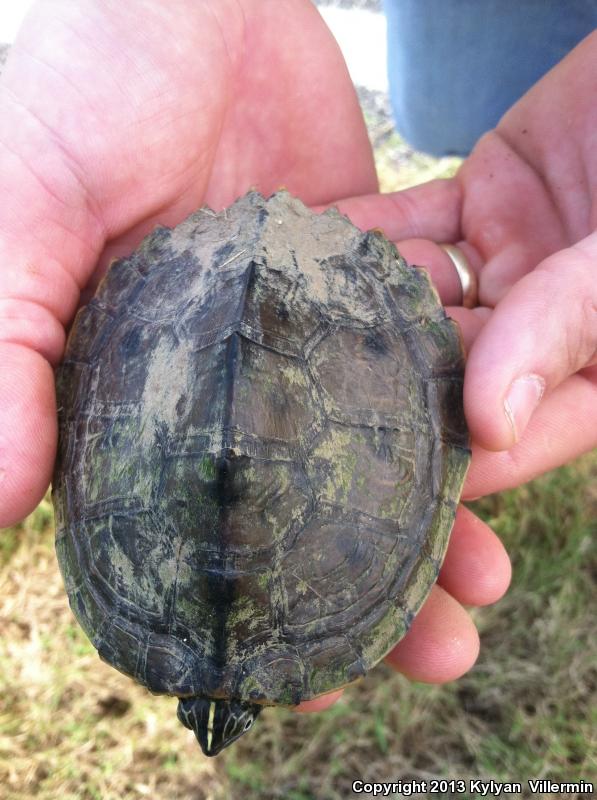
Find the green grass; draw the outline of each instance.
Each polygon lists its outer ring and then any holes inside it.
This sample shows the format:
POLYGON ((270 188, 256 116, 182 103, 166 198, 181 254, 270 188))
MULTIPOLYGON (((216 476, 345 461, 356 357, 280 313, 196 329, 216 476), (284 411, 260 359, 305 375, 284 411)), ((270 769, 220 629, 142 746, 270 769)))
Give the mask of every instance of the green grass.
POLYGON ((558 781, 597 780, 597 644, 594 633, 594 609, 597 557, 594 541, 597 500, 597 456, 589 455, 524 487, 475 503, 474 507, 502 537, 513 557, 513 587, 497 606, 474 612, 483 643, 476 667, 463 679, 442 688, 411 683, 382 665, 346 692, 343 700, 325 713, 301 716, 285 710, 265 710, 253 732, 216 759, 204 759, 190 733, 177 723, 174 700, 152 696, 100 661, 70 614, 54 558, 50 507, 47 499, 23 525, 3 533, 0 554, 0 800, 35 797, 41 800, 118 800, 133 798, 204 800, 241 796, 248 799, 332 800, 349 797, 352 780, 397 780, 468 776, 514 781, 543 776, 558 781))

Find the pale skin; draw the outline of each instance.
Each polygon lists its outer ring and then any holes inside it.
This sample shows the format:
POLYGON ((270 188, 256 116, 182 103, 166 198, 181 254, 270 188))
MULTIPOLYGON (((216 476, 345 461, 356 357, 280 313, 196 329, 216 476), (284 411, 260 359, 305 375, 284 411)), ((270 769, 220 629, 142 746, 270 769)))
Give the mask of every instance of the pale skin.
MULTIPOLYGON (((469 498, 514 485, 581 452, 597 439, 589 411, 596 399, 590 317, 589 264, 597 258, 597 242, 592 238, 590 140, 596 128, 587 99, 562 116, 562 125, 577 113, 584 124, 558 131, 552 116, 549 141, 528 123, 525 142, 504 156, 504 141, 511 147, 522 117, 538 118, 542 97, 505 118, 502 131, 485 138, 457 179, 390 196, 378 195, 372 157, 358 105, 338 48, 309 0, 282 0, 266 6, 259 0, 136 2, 43 0, 33 8, 20 33, 0 83, 0 183, 6 202, 0 206, 0 419, 0 527, 12 524, 33 509, 48 487, 56 449, 56 412, 52 369, 62 357, 66 330, 80 304, 89 297, 112 257, 130 252, 155 223, 174 225, 204 202, 220 210, 253 185, 266 194, 283 185, 315 207, 348 197, 339 205, 362 228, 382 226, 413 262, 428 263, 445 304, 460 302, 452 268, 433 241, 462 241, 480 274, 482 311, 449 310, 461 323, 469 355, 465 391, 467 417, 477 444, 465 494, 469 498), (509 421, 501 403, 513 376, 542 375, 548 388, 528 427, 509 421), (566 176, 571 163, 585 182, 571 193, 558 188, 557 164, 566 176), (552 310, 554 291, 588 310, 579 325, 565 307, 552 310), (550 300, 549 338, 544 327, 546 297, 550 300), (561 160, 552 164, 547 154, 558 144, 561 160), (563 331, 570 345, 563 354, 558 337, 563 331), (521 213, 512 213, 511 184, 521 213), (562 263, 573 279, 563 280, 562 263), (488 163, 497 163, 490 180, 488 163)), ((462 506, 439 581, 406 637, 387 657, 390 664, 413 679, 439 683, 458 677, 474 663, 480 643, 465 605, 491 604, 505 592, 511 575, 508 557, 493 531, 462 506)), ((315 711, 338 699, 338 692, 302 706, 315 711)))

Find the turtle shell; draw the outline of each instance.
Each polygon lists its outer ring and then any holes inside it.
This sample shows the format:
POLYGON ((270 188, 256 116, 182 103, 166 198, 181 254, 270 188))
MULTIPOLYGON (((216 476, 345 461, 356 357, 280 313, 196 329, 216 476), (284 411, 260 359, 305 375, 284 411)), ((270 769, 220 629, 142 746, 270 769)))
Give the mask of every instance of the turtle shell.
POLYGON ((58 376, 60 443, 53 490, 57 519, 57 552, 72 609, 102 658, 156 693, 292 705, 348 683, 365 674, 404 634, 437 578, 470 455, 462 405, 463 354, 456 324, 447 318, 424 270, 409 267, 379 231, 362 233, 334 209, 317 216, 284 191, 266 199, 252 191, 220 214, 203 207, 174 229, 157 228, 131 256, 113 263, 92 301, 77 314, 58 376))

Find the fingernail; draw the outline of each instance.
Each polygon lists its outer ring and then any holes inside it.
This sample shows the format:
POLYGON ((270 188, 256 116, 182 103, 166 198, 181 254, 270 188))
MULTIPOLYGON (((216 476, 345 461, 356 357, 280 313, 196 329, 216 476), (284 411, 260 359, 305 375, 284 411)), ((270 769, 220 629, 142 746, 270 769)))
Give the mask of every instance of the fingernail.
POLYGON ((504 402, 505 413, 514 435, 515 441, 519 440, 542 396, 545 388, 545 381, 541 376, 534 374, 528 374, 517 379, 511 384, 504 402))

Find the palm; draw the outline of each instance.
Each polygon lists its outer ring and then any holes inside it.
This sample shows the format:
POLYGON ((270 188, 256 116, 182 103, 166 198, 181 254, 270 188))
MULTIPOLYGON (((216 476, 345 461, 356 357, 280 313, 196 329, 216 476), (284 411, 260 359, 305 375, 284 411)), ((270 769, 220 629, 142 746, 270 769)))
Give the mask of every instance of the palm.
POLYGON ((257 0, 178 0, 172 3, 127 4, 44 0, 33 7, 15 44, 0 83, 0 180, 4 194, 13 201, 0 207, 0 348, 7 375, 22 377, 0 385, 0 426, 5 435, 0 452, 0 525, 16 521, 35 505, 48 485, 55 452, 56 434, 51 365, 62 357, 66 327, 81 302, 85 302, 112 256, 130 251, 154 224, 175 224, 205 201, 220 208, 254 184, 267 193, 282 183, 309 202, 376 189, 375 173, 363 120, 339 51, 312 4, 303 0, 282 0, 266 7, 257 0))
MULTIPOLYGON (((137 15, 115 8, 109 13, 93 4, 39 3, 20 36, 4 77, 6 102, 49 127, 85 193, 94 218, 87 220, 86 240, 93 246, 75 278, 80 287, 85 285, 105 240, 109 244, 97 267, 102 270, 110 257, 128 250, 158 222, 173 225, 203 202, 222 208, 252 185, 268 193, 283 184, 308 202, 319 202, 376 188, 371 154, 360 112, 336 46, 315 9, 299 0, 288 0, 265 7, 252 0, 240 2, 152 4, 146 13, 153 18, 139 36, 137 15), (98 69, 96 58, 89 58, 90 47, 99 50, 107 69, 98 69), (65 124, 65 110, 76 125, 65 124), (295 21, 287 25, 291 10, 295 21)), ((8 130, 8 135, 20 139, 20 132, 8 130)))
POLYGON ((597 218, 593 201, 597 171, 594 142, 597 112, 590 87, 596 76, 594 55, 597 39, 594 35, 589 37, 510 109, 494 131, 483 137, 465 164, 458 178, 463 194, 461 235, 479 252, 483 266, 480 277, 481 303, 494 307, 516 281, 539 265, 548 256, 580 241, 595 229, 597 218))
MULTIPOLYGON (((589 229, 573 232, 568 230, 564 218, 568 209, 556 207, 550 188, 535 169, 535 165, 525 160, 524 154, 510 145, 509 127, 506 123, 503 130, 489 134, 481 140, 474 152, 464 164, 459 176, 463 194, 462 223, 462 236, 478 253, 483 266, 479 274, 479 298, 482 305, 493 308, 517 281, 532 270, 548 256, 566 247, 588 233, 589 229)), ((567 164, 561 163, 562 174, 553 180, 566 179, 567 164)), ((574 198, 566 197, 566 205, 578 202, 574 198)))

